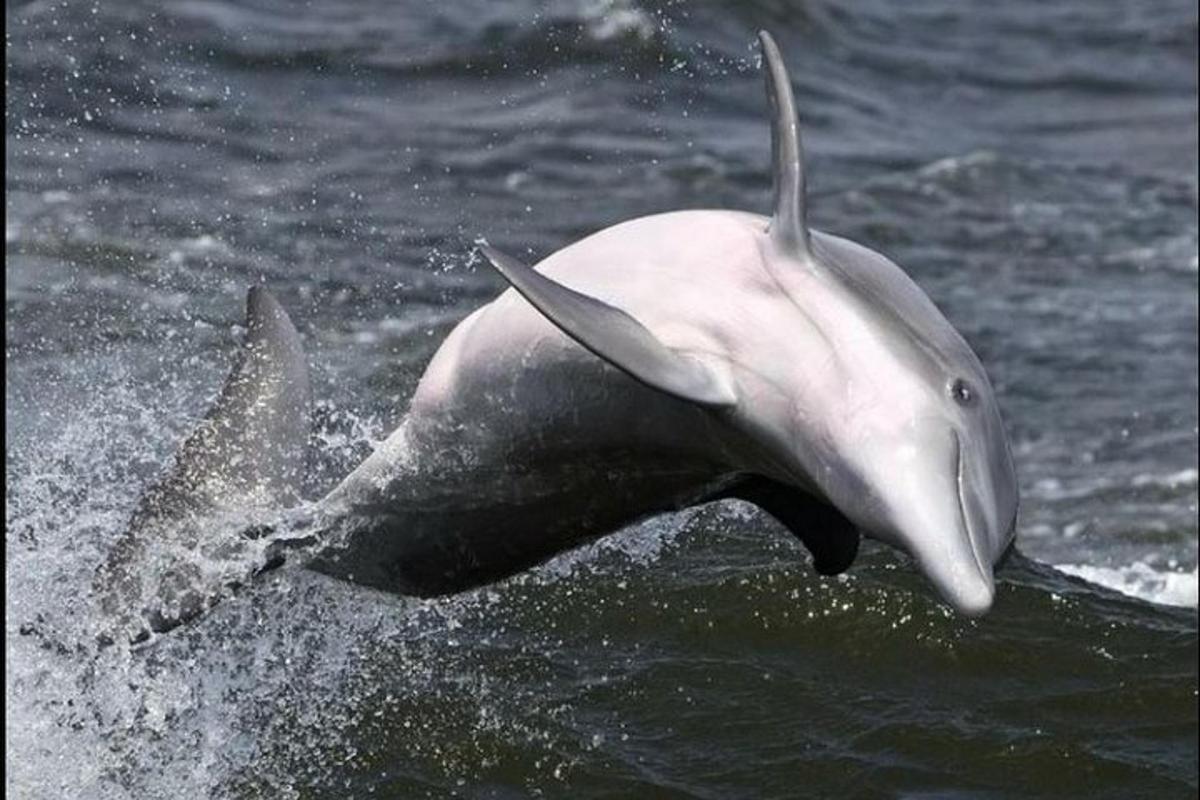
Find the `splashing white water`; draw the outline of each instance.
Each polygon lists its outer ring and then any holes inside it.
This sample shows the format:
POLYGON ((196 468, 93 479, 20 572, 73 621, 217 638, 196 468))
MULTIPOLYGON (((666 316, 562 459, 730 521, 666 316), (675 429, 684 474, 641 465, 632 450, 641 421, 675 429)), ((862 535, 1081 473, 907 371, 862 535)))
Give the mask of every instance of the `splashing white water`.
POLYGON ((626 36, 633 36, 644 42, 653 39, 657 26, 653 17, 634 3, 627 0, 600 0, 584 6, 582 12, 588 34, 598 41, 605 41, 626 36))
MULTIPOLYGON (((462 647, 466 641, 494 642, 504 629, 505 591, 486 589, 432 602, 398 598, 288 567, 256 580, 198 620, 137 648, 98 646, 94 638, 102 619, 90 594, 95 569, 126 524, 141 490, 152 481, 205 399, 182 377, 148 400, 128 374, 118 372, 91 384, 88 403, 36 442, 28 438, 11 443, 6 510, 7 790, 22 798, 157 798, 242 796, 247 793, 287 798, 354 770, 356 743, 384 708, 392 719, 415 707, 407 754, 451 778, 475 763, 446 749, 446 741, 547 741, 557 712, 528 716, 538 702, 477 666, 496 647, 462 647), (475 709, 476 717, 449 721, 422 710, 432 701, 456 709, 475 709)), ((561 558, 511 584, 550 583, 577 575, 593 559, 654 560, 687 520, 687 514, 657 520, 561 558)), ((372 425, 342 425, 353 434, 323 437, 324 445, 360 450, 372 425)), ((521 650, 532 645, 519 641, 505 645, 521 650)))
POLYGON ((1065 573, 1137 598, 1161 604, 1196 608, 1198 604, 1198 572, 1196 567, 1189 571, 1158 570, 1146 563, 1139 561, 1124 567, 1113 568, 1079 564, 1066 564, 1056 565, 1057 569, 1065 573))

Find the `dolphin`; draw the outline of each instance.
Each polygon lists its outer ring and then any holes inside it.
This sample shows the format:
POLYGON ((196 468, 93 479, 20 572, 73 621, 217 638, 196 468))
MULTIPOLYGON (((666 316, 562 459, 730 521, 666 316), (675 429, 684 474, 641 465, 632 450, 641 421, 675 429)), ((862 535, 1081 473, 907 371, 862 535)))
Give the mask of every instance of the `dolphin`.
MULTIPOLYGON (((804 161, 794 98, 786 66, 771 35, 760 31, 770 109, 774 196, 772 216, 729 210, 680 211, 638 218, 601 230, 529 266, 481 241, 480 249, 511 287, 456 325, 429 363, 400 425, 368 458, 314 506, 302 524, 309 568, 358 583, 406 595, 435 596, 460 592, 505 578, 652 515, 734 497, 755 504, 797 537, 812 554, 815 571, 834 575, 852 566, 862 534, 907 552, 943 600, 965 616, 983 615, 994 603, 994 566, 1012 549, 1019 495, 1011 450, 992 387, 979 359, 921 289, 892 260, 860 244, 808 227, 804 161)), ((271 453, 303 452, 306 397, 291 406, 293 426, 259 425, 225 452, 261 446, 271 453)), ((276 386, 308 392, 290 345, 274 349, 276 386)), ((151 627, 164 630, 198 605, 156 614, 151 627)), ((243 479, 260 483, 281 470, 271 458, 243 479)), ((197 452, 178 461, 214 469, 214 454, 197 452)), ((300 484, 291 477, 261 495, 282 498, 300 484)), ((232 431, 253 419, 217 420, 232 431)), ((283 559, 268 547, 262 565, 283 559)), ((233 497, 241 503, 246 493, 235 479, 233 497)))

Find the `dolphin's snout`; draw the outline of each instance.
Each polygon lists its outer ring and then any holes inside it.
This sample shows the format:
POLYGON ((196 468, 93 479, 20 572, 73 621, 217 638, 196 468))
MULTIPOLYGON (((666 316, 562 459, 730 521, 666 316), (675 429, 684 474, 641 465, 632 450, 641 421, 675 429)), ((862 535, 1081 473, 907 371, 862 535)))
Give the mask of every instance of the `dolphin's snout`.
POLYGON ((976 541, 966 513, 959 516, 961 525, 943 545, 915 554, 922 569, 944 601, 958 613, 970 617, 979 617, 987 613, 993 605, 995 594, 994 576, 991 559, 980 552, 980 546, 985 543, 976 541))
POLYGON ((913 521, 902 530, 897 543, 915 559, 920 570, 934 587, 941 598, 957 612, 970 617, 978 617, 988 612, 993 604, 995 592, 993 572, 990 558, 980 558, 962 516, 955 507, 959 503, 951 501, 940 506, 931 504, 918 509, 908 518, 913 521))
POLYGON ((999 542, 989 518, 987 498, 981 495, 964 443, 956 431, 939 426, 923 432, 927 446, 917 464, 921 469, 909 468, 892 484, 895 494, 891 505, 892 516, 888 540, 910 554, 943 601, 965 617, 980 617, 991 609, 995 596, 993 566, 1008 542, 999 542))
POLYGON ((944 597, 959 613, 971 617, 978 617, 987 613, 993 604, 995 593, 992 551, 987 520, 976 493, 969 489, 961 438, 957 432, 953 432, 956 466, 956 484, 961 537, 965 539, 974 563, 970 566, 962 565, 948 591, 943 590, 944 597))
POLYGON ((993 604, 995 595, 994 579, 990 569, 986 569, 955 584, 945 596, 946 601, 960 614, 973 618, 982 616, 990 610, 993 604))
POLYGON ((969 617, 980 617, 991 609, 995 596, 995 586, 993 572, 990 566, 980 566, 963 547, 954 552, 955 548, 939 552, 916 554, 919 567, 933 585, 944 602, 951 606, 956 612, 969 617))

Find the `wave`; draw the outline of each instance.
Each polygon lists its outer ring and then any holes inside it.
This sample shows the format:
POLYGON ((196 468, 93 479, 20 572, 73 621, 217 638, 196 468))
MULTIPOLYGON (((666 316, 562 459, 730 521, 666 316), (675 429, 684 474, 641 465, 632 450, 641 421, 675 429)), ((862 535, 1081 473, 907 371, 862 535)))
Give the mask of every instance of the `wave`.
POLYGON ((1158 569, 1143 561, 1138 561, 1123 567, 1107 567, 1083 564, 1055 564, 1055 568, 1064 573, 1136 598, 1159 604, 1198 608, 1198 569, 1194 566, 1191 571, 1158 569))
MULTIPOLYGON (((1112 685, 1112 663, 1134 662, 1139 695, 1114 701, 1120 723, 1176 702, 1180 665, 1195 637, 1191 621, 1089 586, 1017 556, 1002 577, 996 610, 985 620, 962 620, 938 603, 911 566, 881 547, 868 546, 853 572, 833 579, 814 576, 796 544, 745 504, 718 504, 649 521, 557 559, 519 578, 452 598, 424 601, 389 596, 289 567, 255 582, 201 619, 135 650, 89 647, 93 617, 85 587, 155 462, 165 457, 196 399, 181 373, 167 396, 143 397, 120 375, 92 383, 93 404, 58 433, 24 434, 9 472, 7 641, 9 654, 10 784, 27 797, 299 796, 301 789, 337 794, 380 786, 402 796, 488 782, 553 793, 566 780, 586 780, 590 770, 640 762, 619 744, 653 728, 640 714, 715 713, 755 719, 747 690, 767 680, 767 694, 814 711, 812 749, 790 768, 850 757, 883 772, 867 778, 877 788, 890 782, 880 749, 904 752, 911 719, 936 735, 987 737, 996 724, 990 714, 937 716, 920 686, 907 685, 915 671, 945 687, 970 685, 973 705, 1022 719, 1112 685), (1023 688, 1019 714, 1011 693, 1027 679, 1025 653, 1037 647, 1042 670, 1070 669, 1070 687, 1042 682, 1023 688), (844 724, 864 733, 830 751, 822 742, 844 724), (887 696, 889 712, 881 714, 862 697, 887 696), (58 642, 23 634, 32 620, 58 642), (1137 659, 1150 651, 1169 653, 1150 666, 1137 659)), ((360 450, 375 425, 352 417, 332 422, 324 443, 338 450, 360 450)), ((1075 745, 1100 754, 1112 721, 1102 713, 1087 718, 1100 739, 1075 745)), ((911 753, 928 775, 957 780, 944 763, 920 751, 911 753)), ((966 757, 971 769, 986 767, 986 754, 966 757)), ((640 788, 663 787, 670 777, 652 777, 640 788)))

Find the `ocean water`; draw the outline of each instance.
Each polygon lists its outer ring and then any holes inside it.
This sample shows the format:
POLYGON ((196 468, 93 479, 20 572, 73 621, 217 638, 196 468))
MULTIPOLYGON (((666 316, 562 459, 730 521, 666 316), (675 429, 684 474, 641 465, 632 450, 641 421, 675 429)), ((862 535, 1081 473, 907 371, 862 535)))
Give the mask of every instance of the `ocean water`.
POLYGON ((1190 0, 1013 2, 762 0, 740 3, 619 0, 293 3, 282 0, 36 1, 6 6, 6 790, 14 798, 1195 797, 1197 780, 1197 8, 1190 0), (996 608, 978 622, 953 616, 902 556, 870 545, 846 576, 816 577, 798 545, 750 507, 730 502, 654 519, 502 584, 444 600, 422 601, 380 594, 289 566, 253 583, 200 620, 137 649, 95 649, 91 578, 138 499, 213 397, 236 349, 246 286, 265 283, 289 310, 306 343, 319 403, 313 497, 337 481, 395 427, 426 362, 455 323, 504 288, 472 252, 477 237, 533 259, 624 218, 686 207, 769 208, 769 136, 754 32, 773 31, 793 72, 809 158, 813 224, 880 249, 905 266, 977 350, 993 379, 1013 440, 1021 485, 1020 556, 1000 576, 996 608))

